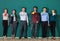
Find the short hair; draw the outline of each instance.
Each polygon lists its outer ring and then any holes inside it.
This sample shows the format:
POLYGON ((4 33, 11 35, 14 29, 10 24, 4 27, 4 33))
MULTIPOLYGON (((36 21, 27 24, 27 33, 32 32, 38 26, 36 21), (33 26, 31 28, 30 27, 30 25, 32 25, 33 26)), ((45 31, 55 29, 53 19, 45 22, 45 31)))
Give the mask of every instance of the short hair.
POLYGON ((26 11, 26 7, 21 7, 25 9, 25 13, 26 11))
POLYGON ((35 10, 38 11, 38 7, 36 6, 32 7, 37 9, 35 10))
POLYGON ((46 12, 50 11, 49 10, 47 7, 43 7, 42 10, 42 12, 44 8, 47 9, 46 12))
POLYGON ((32 7, 38 9, 38 7, 36 6, 32 7))
POLYGON ((47 7, 43 7, 42 9, 46 8, 47 10, 47 7))
POLYGON ((25 9, 27 8, 25 7, 21 7, 25 9))

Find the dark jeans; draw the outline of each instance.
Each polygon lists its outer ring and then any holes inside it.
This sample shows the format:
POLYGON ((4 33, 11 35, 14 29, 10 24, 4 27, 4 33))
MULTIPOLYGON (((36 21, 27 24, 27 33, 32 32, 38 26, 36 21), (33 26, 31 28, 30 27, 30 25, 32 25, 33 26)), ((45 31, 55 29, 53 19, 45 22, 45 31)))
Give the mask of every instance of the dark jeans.
POLYGON ((42 36, 43 38, 47 37, 47 35, 48 23, 47 21, 42 21, 42 36))
POLYGON ((52 36, 55 37, 55 29, 56 23, 57 22, 54 21, 50 22, 50 28, 52 36))
POLYGON ((38 23, 32 23, 31 34, 32 32, 32 39, 33 37, 36 38, 37 36, 37 35, 38 23))
POLYGON ((15 37, 17 28, 17 22, 16 21, 12 23, 12 35, 14 35, 15 37))
POLYGON ((27 22, 25 21, 21 21, 20 24, 20 37, 18 38, 21 38, 24 33, 24 38, 27 38, 27 22))
POLYGON ((3 20, 3 36, 7 36, 8 26, 8 20, 3 20))

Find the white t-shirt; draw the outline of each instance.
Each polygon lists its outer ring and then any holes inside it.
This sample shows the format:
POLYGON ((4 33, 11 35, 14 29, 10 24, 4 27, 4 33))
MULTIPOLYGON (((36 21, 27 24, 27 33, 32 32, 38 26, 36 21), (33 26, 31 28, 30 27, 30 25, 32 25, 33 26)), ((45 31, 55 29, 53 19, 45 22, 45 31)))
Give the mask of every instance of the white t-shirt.
POLYGON ((27 21, 28 23, 28 16, 26 12, 21 12, 19 13, 20 17, 20 20, 23 21, 27 21))
POLYGON ((8 14, 5 16, 4 12, 3 14, 3 20, 8 20, 8 14))

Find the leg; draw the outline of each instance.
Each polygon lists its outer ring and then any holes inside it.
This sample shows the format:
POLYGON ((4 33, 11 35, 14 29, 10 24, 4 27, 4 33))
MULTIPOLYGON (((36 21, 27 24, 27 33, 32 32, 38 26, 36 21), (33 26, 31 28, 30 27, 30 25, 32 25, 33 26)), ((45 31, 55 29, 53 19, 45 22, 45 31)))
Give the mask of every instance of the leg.
POLYGON ((3 21, 3 28, 4 26, 3 31, 3 39, 6 39, 8 27, 8 21, 3 21))
POLYGON ((3 19, 3 36, 5 36, 5 21, 3 19))
POLYGON ((44 27, 45 29, 43 21, 42 23, 42 36, 44 39, 45 35, 44 31, 45 33, 45 31, 44 27))
POLYGON ((50 23, 51 27, 50 26, 52 36, 55 37, 55 22, 52 22, 50 23))
POLYGON ((32 23, 31 31, 32 35, 32 39, 34 36, 34 30, 35 32, 34 28, 35 29, 34 25, 36 24, 32 23))
POLYGON ((15 22, 13 22, 12 27, 13 25, 12 30, 12 34, 14 38, 16 34, 16 31, 17 23, 15 22))
POLYGON ((45 25, 45 37, 47 37, 47 33, 48 27, 48 22, 46 22, 45 25))
POLYGON ((38 23, 36 23, 35 26, 35 32, 34 35, 36 39, 37 33, 38 23))
POLYGON ((25 22, 24 25, 24 38, 27 38, 27 22, 25 22))
POLYGON ((48 23, 46 22, 42 22, 42 36, 43 38, 47 37, 47 33, 48 23))
POLYGON ((8 25, 8 21, 5 21, 4 24, 4 31, 3 35, 6 36, 7 36, 8 25))
POLYGON ((21 39, 23 32, 23 22, 20 22, 20 35, 19 39, 21 39))
POLYGON ((52 39, 55 40, 54 36, 55 38, 55 22, 51 22, 50 25, 51 25, 50 30, 51 28, 52 39))

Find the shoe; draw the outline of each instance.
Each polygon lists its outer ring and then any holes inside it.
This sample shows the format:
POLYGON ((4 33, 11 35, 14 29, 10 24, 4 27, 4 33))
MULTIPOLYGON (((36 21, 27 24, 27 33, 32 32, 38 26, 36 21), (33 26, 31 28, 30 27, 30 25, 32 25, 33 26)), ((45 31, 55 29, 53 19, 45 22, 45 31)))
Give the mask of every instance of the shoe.
POLYGON ((52 37, 53 40, 56 40, 54 39, 56 38, 52 37))
POLYGON ((13 34, 11 39, 15 39, 15 36, 13 34))
POLYGON ((27 37, 23 37, 26 39, 27 39, 27 37))
POLYGON ((21 39, 21 37, 18 38, 21 39))

